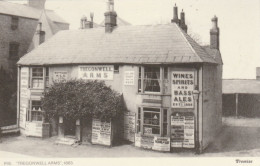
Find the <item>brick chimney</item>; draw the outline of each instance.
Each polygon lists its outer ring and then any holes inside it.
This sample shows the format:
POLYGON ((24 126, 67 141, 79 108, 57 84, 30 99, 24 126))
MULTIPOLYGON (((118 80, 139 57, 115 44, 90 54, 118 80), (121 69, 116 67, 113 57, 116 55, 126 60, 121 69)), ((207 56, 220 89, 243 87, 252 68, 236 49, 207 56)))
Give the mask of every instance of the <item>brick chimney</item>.
POLYGON ((256 67, 256 78, 259 82, 260 80, 260 67, 256 67))
POLYGON ((179 22, 180 25, 179 25, 187 34, 187 29, 188 29, 187 25, 185 23, 185 14, 183 10, 182 10, 181 14, 181 18, 179 22))
POLYGON ((213 49, 219 49, 219 33, 218 22, 218 18, 215 16, 214 16, 211 21, 212 21, 212 27, 210 31, 210 48, 213 49))
POLYGON ((173 19, 170 21, 173 23, 179 24, 178 13, 178 7, 176 6, 176 2, 175 5, 173 9, 173 19))
POLYGON ((118 26, 117 25, 117 14, 114 10, 114 0, 108 0, 107 5, 107 12, 105 12, 105 32, 107 33, 111 33, 113 31, 114 27, 118 26))
POLYGON ((83 16, 81 19, 81 29, 88 29, 93 28, 93 21, 94 13, 90 13, 90 15, 91 21, 88 21, 86 16, 83 16))
POLYGON ((28 4, 31 8, 32 7, 40 9, 44 9, 45 8, 45 4, 46 0, 28 0, 28 4))
POLYGON ((42 30, 42 24, 40 21, 39 26, 39 30, 37 30, 37 34, 39 35, 39 45, 43 43, 44 41, 45 43, 45 31, 42 30))

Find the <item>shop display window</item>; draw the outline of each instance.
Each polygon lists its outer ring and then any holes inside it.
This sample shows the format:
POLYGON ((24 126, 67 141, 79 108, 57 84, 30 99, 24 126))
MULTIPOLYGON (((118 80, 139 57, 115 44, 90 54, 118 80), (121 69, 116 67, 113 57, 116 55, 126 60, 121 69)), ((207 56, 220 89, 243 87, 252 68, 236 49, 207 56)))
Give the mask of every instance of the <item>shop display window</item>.
POLYGON ((160 109, 150 108, 143 108, 143 131, 145 135, 149 135, 158 134, 159 136, 160 132, 160 109))

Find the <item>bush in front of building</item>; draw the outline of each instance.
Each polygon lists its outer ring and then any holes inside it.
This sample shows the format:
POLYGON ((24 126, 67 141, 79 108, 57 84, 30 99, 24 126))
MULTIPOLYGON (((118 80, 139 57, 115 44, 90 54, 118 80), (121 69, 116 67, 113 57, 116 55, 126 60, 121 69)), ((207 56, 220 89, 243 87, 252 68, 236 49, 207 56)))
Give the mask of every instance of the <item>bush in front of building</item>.
POLYGON ((45 113, 45 117, 47 120, 54 117, 59 116, 63 116, 64 118, 75 119, 73 120, 88 118, 113 119, 119 117, 120 113, 122 113, 124 108, 124 104, 122 96, 118 93, 110 88, 111 87, 106 86, 104 82, 98 81, 70 80, 64 83, 56 83, 47 90, 44 93, 42 100, 42 107, 45 113))

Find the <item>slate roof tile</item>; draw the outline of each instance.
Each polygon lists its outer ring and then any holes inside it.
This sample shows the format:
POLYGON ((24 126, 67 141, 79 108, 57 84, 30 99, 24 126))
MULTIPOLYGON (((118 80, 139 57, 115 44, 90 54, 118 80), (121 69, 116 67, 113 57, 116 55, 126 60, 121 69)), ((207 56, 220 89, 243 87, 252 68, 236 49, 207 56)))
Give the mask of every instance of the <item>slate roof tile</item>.
POLYGON ((112 33, 105 33, 104 27, 89 29, 60 31, 50 39, 26 55, 21 58, 18 64, 22 65, 43 64, 49 65, 56 64, 89 64, 94 63, 98 64, 113 63, 146 64, 171 63, 196 63, 198 62, 217 63, 213 57, 209 55, 206 51, 193 40, 175 24, 167 24, 163 25, 153 25, 131 26, 120 26, 114 29, 112 33))

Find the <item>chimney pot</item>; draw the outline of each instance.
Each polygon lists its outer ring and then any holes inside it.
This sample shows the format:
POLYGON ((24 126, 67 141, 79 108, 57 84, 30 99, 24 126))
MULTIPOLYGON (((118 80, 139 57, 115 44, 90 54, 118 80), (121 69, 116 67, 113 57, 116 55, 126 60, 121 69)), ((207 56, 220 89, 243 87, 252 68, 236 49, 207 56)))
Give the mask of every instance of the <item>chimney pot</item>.
POLYGON ((46 0, 28 0, 28 6, 40 9, 44 9, 45 8, 45 4, 46 0))
POLYGON ((215 49, 219 49, 219 33, 218 22, 218 18, 215 16, 211 19, 212 23, 212 27, 210 31, 210 48, 215 49))
POLYGON ((259 82, 260 80, 260 67, 256 67, 256 78, 259 82))
POLYGON ((186 24, 185 23, 185 14, 182 8, 180 23, 179 21, 179 23, 181 28, 187 33, 187 29, 188 29, 186 24))
POLYGON ((114 10, 114 1, 112 0, 108 0, 107 5, 108 3, 109 9, 106 13, 105 11, 104 17, 105 15, 105 32, 107 33, 111 33, 113 30, 115 26, 116 28, 117 24, 117 14, 114 10))
POLYGON ((173 9, 173 19, 170 21, 173 23, 177 23, 178 24, 179 23, 178 14, 178 7, 176 6, 176 2, 175 5, 173 9))
POLYGON ((40 22, 38 23, 39 27, 39 31, 38 29, 37 33, 39 36, 39 45, 43 43, 44 41, 45 43, 45 31, 42 30, 42 23, 40 22))

